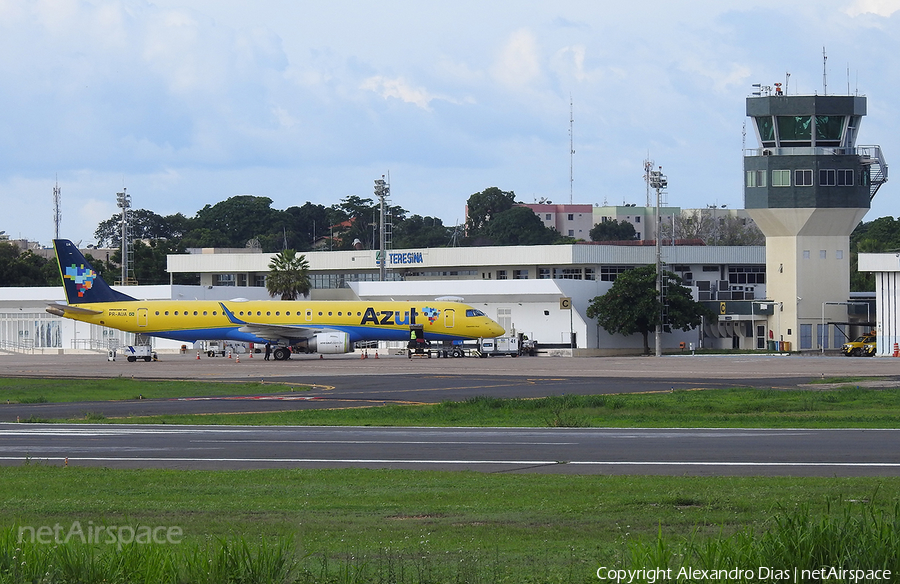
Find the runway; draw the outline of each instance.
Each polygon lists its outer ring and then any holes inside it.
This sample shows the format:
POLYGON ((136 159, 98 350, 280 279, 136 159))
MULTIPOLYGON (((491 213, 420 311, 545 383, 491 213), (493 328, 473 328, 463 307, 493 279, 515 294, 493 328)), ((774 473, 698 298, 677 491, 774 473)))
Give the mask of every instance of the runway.
MULTIPOLYGON (((892 430, 593 429, 232 427, 121 425, 22 424, 0 423, 0 464, 20 464, 26 460, 41 460, 48 464, 195 469, 372 467, 583 474, 753 475, 816 476, 900 476, 900 432, 892 430)), ((896 387, 899 360, 831 357, 728 356, 694 357, 422 359, 386 356, 362 360, 356 355, 296 358, 288 362, 234 361, 171 356, 158 363, 106 362, 97 356, 0 356, 0 375, 12 377, 121 377, 223 381, 263 381, 272 391, 261 395, 68 403, 0 404, 0 421, 34 418, 68 419, 90 412, 110 417, 175 413, 266 412, 313 408, 359 407, 395 403, 435 403, 478 396, 532 398, 550 395, 646 392, 742 386, 816 390, 829 387, 807 382, 832 376, 859 376, 859 383, 896 387), (290 391, 289 386, 311 385, 308 391, 290 391)))
POLYGON ((20 465, 23 461, 58 466, 99 466, 117 468, 230 469, 267 468, 333 468, 350 467, 578 474, 603 474, 819 476, 897 476, 900 472, 900 430, 700 429, 584 429, 281 427, 221 427, 193 426, 0 424, 0 462, 20 465))

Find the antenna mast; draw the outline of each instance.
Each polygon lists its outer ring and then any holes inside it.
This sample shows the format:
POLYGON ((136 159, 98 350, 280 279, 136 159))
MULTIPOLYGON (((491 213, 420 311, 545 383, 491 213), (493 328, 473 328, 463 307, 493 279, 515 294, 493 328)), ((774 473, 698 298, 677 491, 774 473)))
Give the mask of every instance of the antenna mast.
POLYGON ((58 175, 53 190, 54 212, 55 234, 56 239, 60 239, 61 213, 61 190, 58 185, 58 175))
POLYGON ((573 174, 573 162, 575 150, 574 151, 573 130, 574 117, 573 114, 573 101, 570 94, 570 124, 569 128, 570 142, 570 204, 573 204, 573 183, 574 179, 573 174))
POLYGON ((823 45, 823 87, 824 95, 828 95, 827 92, 827 70, 826 66, 827 58, 825 47, 823 45))

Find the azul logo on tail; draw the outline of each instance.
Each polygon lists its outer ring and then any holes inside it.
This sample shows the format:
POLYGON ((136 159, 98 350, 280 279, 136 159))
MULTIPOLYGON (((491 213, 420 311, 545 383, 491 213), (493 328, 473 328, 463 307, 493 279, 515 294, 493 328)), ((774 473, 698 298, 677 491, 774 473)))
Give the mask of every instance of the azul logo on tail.
POLYGON ((74 265, 65 267, 64 271, 63 278, 72 281, 75 285, 78 297, 83 298, 86 290, 87 292, 92 288, 94 279, 97 277, 97 273, 91 268, 86 268, 84 265, 78 266, 74 265))

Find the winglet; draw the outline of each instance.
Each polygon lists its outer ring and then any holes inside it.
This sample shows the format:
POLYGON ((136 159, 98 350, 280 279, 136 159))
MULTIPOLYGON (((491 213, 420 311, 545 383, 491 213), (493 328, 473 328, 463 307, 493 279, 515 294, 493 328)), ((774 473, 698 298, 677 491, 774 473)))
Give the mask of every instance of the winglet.
POLYGON ((247 322, 237 318, 234 314, 234 312, 230 310, 221 302, 219 303, 223 311, 228 318, 231 323, 236 324, 247 324, 247 322))
POLYGON ((68 304, 73 305, 78 304, 129 301, 135 300, 134 298, 112 289, 90 265, 75 245, 70 240, 54 240, 54 244, 61 278, 63 283, 68 304))

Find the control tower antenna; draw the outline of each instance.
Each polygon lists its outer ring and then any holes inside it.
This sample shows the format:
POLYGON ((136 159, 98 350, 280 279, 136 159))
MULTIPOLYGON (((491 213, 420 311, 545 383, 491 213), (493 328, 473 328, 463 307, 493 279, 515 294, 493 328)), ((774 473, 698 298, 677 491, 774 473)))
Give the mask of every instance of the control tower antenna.
POLYGON ((570 93, 570 124, 569 128, 570 142, 570 204, 573 204, 573 180, 574 182, 573 171, 574 156, 575 150, 574 150, 573 127, 574 120, 573 111, 573 101, 570 93))
POLYGON ((58 174, 57 176, 55 185, 53 189, 54 212, 55 234, 56 239, 60 239, 61 213, 61 190, 58 184, 58 174))
POLYGON ((825 47, 823 45, 823 95, 827 95, 827 69, 826 65, 827 61, 827 56, 825 47))

